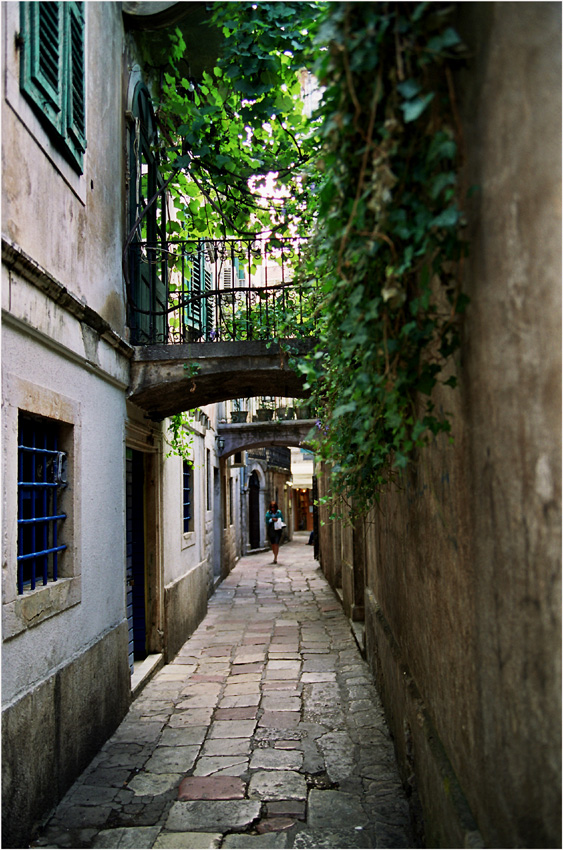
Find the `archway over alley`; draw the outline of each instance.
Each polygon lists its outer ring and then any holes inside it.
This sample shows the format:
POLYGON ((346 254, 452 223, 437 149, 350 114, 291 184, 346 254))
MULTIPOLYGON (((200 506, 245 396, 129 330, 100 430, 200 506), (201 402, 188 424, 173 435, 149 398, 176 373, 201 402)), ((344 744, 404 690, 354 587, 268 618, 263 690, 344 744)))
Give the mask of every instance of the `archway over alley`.
MULTIPOLYGON (((303 385, 304 379, 291 368, 289 355, 279 343, 260 341, 203 343, 137 346, 131 365, 129 400, 145 411, 152 419, 159 420, 183 411, 232 398, 256 396, 264 393, 265 388, 275 386, 277 395, 304 399, 308 394, 303 385)), ((304 354, 312 349, 315 339, 288 339, 292 353, 304 354)))

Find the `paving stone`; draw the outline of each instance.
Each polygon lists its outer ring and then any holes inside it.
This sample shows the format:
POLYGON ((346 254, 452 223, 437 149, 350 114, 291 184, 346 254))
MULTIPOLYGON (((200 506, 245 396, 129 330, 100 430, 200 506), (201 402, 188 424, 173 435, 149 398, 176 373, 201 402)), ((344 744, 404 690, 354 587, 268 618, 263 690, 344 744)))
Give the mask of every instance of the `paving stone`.
POLYGON ((301 820, 305 819, 306 801, 299 801, 286 800, 278 801, 268 802, 266 806, 267 814, 269 818, 286 817, 301 820))
POLYGON ((152 848, 155 841, 160 831, 160 826, 152 826, 148 827, 137 827, 131 828, 123 827, 115 829, 103 830, 97 836, 91 846, 95 848, 115 848, 115 850, 121 850, 121 848, 129 848, 142 850, 142 848, 152 848))
POLYGON ((239 776, 247 771, 249 763, 248 757, 234 755, 223 757, 219 756, 209 757, 203 757, 198 760, 194 771, 194 775, 199 776, 208 776, 221 773, 233 776, 239 776))
POLYGON ((344 823, 348 824, 354 828, 369 826, 369 820, 363 808, 359 797, 336 790, 324 790, 312 789, 309 794, 307 824, 312 827, 328 827, 339 828, 344 823))
POLYGON ((376 846, 368 831, 351 829, 318 829, 303 828, 298 831, 293 839, 293 848, 314 848, 332 850, 336 849, 341 850, 347 850, 351 848, 372 848, 376 846))
POLYGON ((178 703, 176 707, 179 710, 187 710, 203 708, 214 708, 219 698, 219 692, 215 694, 199 694, 192 696, 190 696, 178 703))
POLYGON ((288 845, 288 836, 283 832, 278 833, 271 833, 262 835, 232 834, 225 837, 222 846, 224 848, 258 848, 266 850, 266 848, 286 848, 288 845))
POLYGON ((141 772, 132 778, 127 787, 133 791, 137 796, 157 796, 165 793, 176 787, 181 780, 183 773, 153 773, 141 772))
POLYGON ((260 834, 276 833, 286 831, 292 828, 295 824, 295 819, 287 817, 277 817, 273 818, 267 818, 260 821, 256 825, 256 831, 260 834))
POLYGON ((213 850, 213 848, 219 848, 221 844, 222 833, 184 832, 161 832, 154 844, 153 847, 171 850, 213 850))
POLYGON ((307 799, 307 787, 305 778, 300 774, 294 771, 263 770, 252 775, 248 788, 248 798, 253 799, 270 800, 307 799))
POLYGON ((145 765, 145 771, 152 773, 180 773, 184 774, 192 768, 199 753, 199 747, 195 746, 185 746, 165 747, 161 746, 156 749, 151 757, 145 765))
POLYGON ((269 749, 261 749, 254 750, 250 763, 250 769, 291 770, 299 770, 303 762, 303 754, 297 750, 269 749))
POLYGON ((297 726, 300 721, 300 713, 293 711, 282 711, 278 712, 270 711, 265 711, 259 721, 259 725, 263 727, 273 727, 283 729, 291 728, 297 726))
POLYGON ((257 707, 251 706, 246 707, 230 708, 220 708, 216 710, 214 717, 215 720, 224 720, 228 721, 241 720, 248 720, 255 719, 257 714, 257 707))
POLYGON ((201 744, 204 741, 208 728, 205 724, 200 726, 188 726, 172 727, 168 726, 164 728, 160 739, 159 744, 163 746, 193 746, 201 744))
POLYGON ((258 706, 261 698, 259 690, 257 693, 246 694, 234 696, 230 696, 228 695, 223 697, 219 704, 219 708, 258 706))
POLYGON ((354 756, 354 745, 349 735, 345 732, 331 732, 320 737, 317 741, 317 745, 323 754, 328 774, 333 781, 340 781, 352 775, 358 770, 354 756))
POLYGON ((114 786, 105 786, 85 784, 74 785, 65 798, 66 802, 74 805, 97 806, 111 803, 119 790, 114 786))
POLYGON ((205 725, 209 723, 214 710, 210 708, 208 709, 195 709, 187 711, 182 711, 174 713, 168 722, 170 727, 174 728, 205 725))
POLYGON ((221 776, 217 777, 190 776, 184 778, 180 784, 178 795, 178 800, 182 801, 191 800, 221 800, 244 799, 246 784, 238 777, 221 776))
POLYGON ((210 738, 249 738, 254 731, 256 724, 256 720, 249 720, 247 721, 216 721, 211 724, 208 736, 210 738))
POLYGON ((265 696, 262 701, 262 706, 265 710, 274 711, 300 711, 301 707, 301 699, 299 696, 295 697, 291 697, 282 695, 278 696, 265 696))
POLYGON ((249 738, 223 739, 206 740, 201 752, 201 756, 221 756, 246 755, 250 752, 251 742, 249 738))
POLYGON ((174 802, 171 808, 166 823, 165 828, 172 831, 223 831, 248 828, 259 816, 261 803, 256 800, 236 800, 234 801, 204 801, 174 802))

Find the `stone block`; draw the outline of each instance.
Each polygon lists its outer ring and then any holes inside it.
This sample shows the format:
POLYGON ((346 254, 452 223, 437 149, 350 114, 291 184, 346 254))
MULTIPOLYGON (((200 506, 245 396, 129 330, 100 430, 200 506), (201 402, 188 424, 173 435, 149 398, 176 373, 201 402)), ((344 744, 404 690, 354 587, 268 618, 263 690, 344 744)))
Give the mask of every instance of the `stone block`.
POLYGON ((190 776, 183 779, 180 785, 178 793, 178 800, 182 801, 193 800, 224 800, 243 799, 245 794, 245 785, 240 778, 232 776, 207 777, 203 776, 190 776))
POLYGON ((261 803, 255 800, 231 800, 227 801, 202 801, 174 802, 169 813, 165 828, 172 831, 224 831, 248 828, 259 816, 261 803))
POLYGON ((153 846, 157 850, 213 850, 220 847, 222 837, 222 833, 186 832, 161 832, 153 846))
POLYGON ((152 848, 157 837, 160 831, 160 826, 150 826, 146 827, 124 827, 106 830, 102 830, 95 838, 91 846, 95 848, 120 848, 128 848, 131 850, 144 850, 144 848, 152 848))
POLYGON ((305 777, 295 771, 285 770, 262 770, 255 773, 251 778, 248 789, 248 795, 250 799, 271 800, 302 800, 307 798, 307 786, 305 777))
POLYGON ((152 756, 147 762, 145 766, 146 771, 152 773, 177 773, 184 774, 192 768, 199 753, 199 746, 187 746, 165 747, 160 746, 156 748, 152 756))

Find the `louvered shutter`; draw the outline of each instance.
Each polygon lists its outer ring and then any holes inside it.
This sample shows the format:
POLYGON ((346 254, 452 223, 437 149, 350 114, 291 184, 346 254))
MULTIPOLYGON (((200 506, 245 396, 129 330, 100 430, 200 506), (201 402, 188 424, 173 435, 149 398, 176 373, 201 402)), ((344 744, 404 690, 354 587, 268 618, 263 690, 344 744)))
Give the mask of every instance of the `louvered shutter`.
POLYGON ((21 60, 21 86, 23 91, 32 101, 61 135, 63 134, 62 115, 63 61, 62 49, 63 45, 63 15, 62 4, 58 2, 21 3, 21 29, 23 40, 21 60))
POLYGON ((67 11, 68 25, 67 33, 68 39, 68 54, 67 65, 68 71, 67 100, 67 115, 66 120, 69 139, 79 153, 83 153, 86 149, 85 128, 84 68, 84 22, 82 4, 75 2, 67 2, 65 6, 67 11))
POLYGON ((85 131, 84 58, 84 22, 83 3, 69 0, 65 2, 20 2, 20 25, 22 40, 20 75, 20 88, 32 105, 55 145, 82 174, 82 156, 86 147, 85 131))

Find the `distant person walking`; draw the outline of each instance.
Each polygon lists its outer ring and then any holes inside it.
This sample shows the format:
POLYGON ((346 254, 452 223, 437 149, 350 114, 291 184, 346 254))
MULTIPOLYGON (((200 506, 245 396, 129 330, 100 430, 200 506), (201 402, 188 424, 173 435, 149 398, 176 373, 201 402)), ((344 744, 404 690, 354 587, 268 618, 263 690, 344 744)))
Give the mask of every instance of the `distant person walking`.
POLYGON ((279 509, 276 501, 271 501, 266 516, 267 533, 271 546, 274 557, 273 563, 277 563, 280 542, 284 525, 282 512, 279 509))

